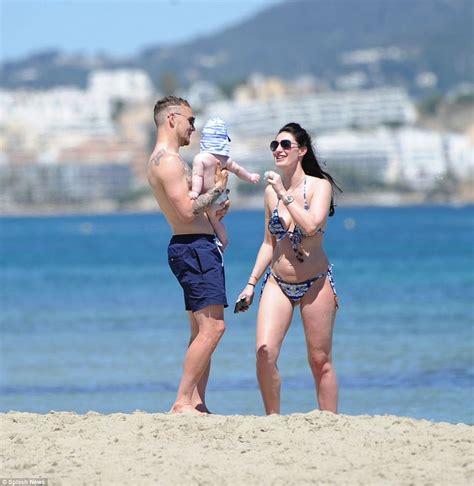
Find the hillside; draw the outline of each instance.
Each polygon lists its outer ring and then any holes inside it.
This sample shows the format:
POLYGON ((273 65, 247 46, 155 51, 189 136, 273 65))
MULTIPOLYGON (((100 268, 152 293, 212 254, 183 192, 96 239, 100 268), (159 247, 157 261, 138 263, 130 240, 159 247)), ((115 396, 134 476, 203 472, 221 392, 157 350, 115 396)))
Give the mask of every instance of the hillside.
POLYGON ((66 83, 85 86, 88 71, 94 68, 143 67, 157 84, 164 73, 173 73, 183 85, 196 78, 211 79, 223 84, 236 82, 255 72, 288 78, 307 73, 315 75, 323 82, 333 85, 336 77, 356 73, 366 78, 366 86, 389 84, 403 85, 415 93, 419 89, 415 83, 416 76, 423 72, 434 72, 438 79, 437 89, 444 92, 462 82, 473 80, 474 66, 473 28, 474 24, 474 2, 470 0, 288 0, 260 12, 254 17, 221 32, 170 47, 152 47, 127 60, 74 58, 65 59, 59 50, 2 65, 1 86, 13 88, 18 86, 47 87, 66 83))

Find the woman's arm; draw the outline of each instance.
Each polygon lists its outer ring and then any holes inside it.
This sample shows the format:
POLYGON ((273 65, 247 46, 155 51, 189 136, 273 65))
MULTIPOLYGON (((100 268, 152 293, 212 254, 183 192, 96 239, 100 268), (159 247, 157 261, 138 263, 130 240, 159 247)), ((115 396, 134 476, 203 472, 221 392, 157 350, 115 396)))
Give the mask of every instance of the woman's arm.
POLYGON ((272 186, 278 198, 282 200, 286 207, 295 224, 297 224, 306 235, 310 235, 316 233, 319 229, 324 227, 329 212, 332 195, 332 187, 329 181, 325 179, 312 179, 312 182, 315 186, 309 207, 309 211, 299 202, 295 200, 285 205, 285 200, 289 195, 292 199, 294 195, 284 189, 280 176, 276 173, 272 172, 268 180, 270 186, 272 186))
POLYGON ((265 190, 265 227, 264 238, 257 255, 254 266, 248 280, 247 284, 239 296, 237 300, 241 300, 242 296, 246 298, 247 305, 250 305, 252 299, 255 291, 255 286, 265 272, 267 268, 271 263, 275 245, 274 237, 268 232, 268 224, 271 214, 270 206, 271 194, 272 189, 268 187, 265 190))

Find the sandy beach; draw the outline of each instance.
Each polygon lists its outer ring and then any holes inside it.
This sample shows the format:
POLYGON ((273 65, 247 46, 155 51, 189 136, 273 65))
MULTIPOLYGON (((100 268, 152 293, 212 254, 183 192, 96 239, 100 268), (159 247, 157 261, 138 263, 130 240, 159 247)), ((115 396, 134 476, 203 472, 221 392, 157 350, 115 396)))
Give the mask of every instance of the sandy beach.
POLYGON ((130 414, 103 415, 93 412, 82 415, 65 412, 51 412, 45 415, 12 412, 0 415, 1 450, 0 455, 1 478, 47 478, 50 485, 154 484, 173 485, 277 485, 297 484, 340 485, 468 485, 474 482, 473 447, 473 427, 463 424, 437 423, 393 416, 348 416, 316 411, 310 413, 268 417, 215 415, 198 417, 186 415, 137 412, 130 414))

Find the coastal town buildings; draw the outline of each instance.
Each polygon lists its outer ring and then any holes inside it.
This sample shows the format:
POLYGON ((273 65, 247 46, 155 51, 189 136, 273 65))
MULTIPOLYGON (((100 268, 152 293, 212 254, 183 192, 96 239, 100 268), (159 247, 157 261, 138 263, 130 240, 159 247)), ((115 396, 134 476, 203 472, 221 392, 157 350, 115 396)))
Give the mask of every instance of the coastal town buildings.
POLYGON ((354 91, 333 91, 286 96, 282 94, 273 97, 261 96, 254 98, 245 98, 241 97, 231 101, 226 101, 209 104, 206 110, 205 115, 215 114, 222 117, 235 132, 251 135, 256 133, 265 134, 272 134, 290 120, 296 120, 310 131, 318 133, 346 128, 372 128, 382 125, 390 125, 394 126, 411 125, 416 121, 416 109, 405 90, 397 88, 385 88, 381 89, 354 91))
POLYGON ((403 128, 395 130, 380 128, 374 131, 359 132, 353 131, 345 131, 321 135, 318 139, 318 155, 337 171, 352 170, 356 168, 359 174, 368 180, 389 185, 400 183, 410 189, 423 191, 428 190, 449 173, 460 179, 472 178, 474 166, 474 148, 465 136, 457 134, 448 134, 414 128, 403 128))
POLYGON ((89 75, 88 86, 88 91, 103 100, 118 100, 130 102, 141 102, 149 100, 154 95, 154 88, 148 75, 145 71, 137 69, 129 70, 123 69, 111 71, 109 70, 98 70, 94 71, 89 75))
MULTIPOLYGON (((472 180, 474 163, 474 138, 471 133, 449 133, 416 127, 417 109, 405 90, 399 88, 349 89, 364 83, 351 82, 341 83, 346 89, 331 91, 310 76, 287 81, 255 74, 244 84, 237 86, 232 99, 226 99, 218 87, 207 81, 197 81, 180 94, 189 99, 196 111, 198 132, 208 117, 219 116, 226 120, 232 139, 232 157, 251 170, 262 172, 273 166, 268 143, 279 128, 290 121, 297 121, 315 135, 318 158, 338 175, 388 186, 402 185, 412 191, 428 191, 440 183, 447 174, 460 180, 472 180)), ((4 207, 20 204, 66 203, 71 204, 97 200, 118 200, 146 186, 146 159, 154 141, 155 131, 152 118, 152 107, 158 96, 147 74, 137 69, 111 71, 97 70, 90 74, 87 88, 83 90, 66 86, 45 91, 0 90, 0 201, 4 207)), ((197 132, 191 146, 183 152, 189 162, 199 149, 197 132)), ((230 186, 236 192, 249 190, 230 177, 230 186)))
POLYGON ((3 209, 8 210, 16 205, 26 204, 34 207, 38 205, 61 205, 65 206, 78 205, 87 205, 94 202, 105 204, 108 210, 110 206, 106 201, 112 201, 125 195, 133 185, 133 174, 129 163, 105 162, 98 164, 86 165, 73 161, 61 164, 46 165, 38 164, 0 166, 0 203, 3 209))

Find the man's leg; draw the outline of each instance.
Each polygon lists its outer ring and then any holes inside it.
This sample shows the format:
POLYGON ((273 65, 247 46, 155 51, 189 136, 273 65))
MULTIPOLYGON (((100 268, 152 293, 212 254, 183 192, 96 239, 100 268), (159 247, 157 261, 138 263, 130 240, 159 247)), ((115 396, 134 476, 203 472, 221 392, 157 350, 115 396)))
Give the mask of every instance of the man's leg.
MULTIPOLYGON (((206 413, 210 413, 205 403, 205 394, 211 366, 211 360, 210 360, 207 367, 197 385, 193 393, 192 400, 192 404, 195 409, 201 412, 206 413)), ((189 346, 193 342, 197 335, 199 331, 198 323, 194 315, 191 311, 188 311, 188 316, 190 324, 191 338, 190 336, 189 346)))
POLYGON ((184 363, 183 372, 176 399, 171 411, 175 413, 184 412, 189 412, 200 413, 193 407, 193 394, 201 379, 203 379, 210 364, 211 356, 224 332, 225 328, 223 316, 223 305, 210 305, 194 313, 194 317, 198 327, 198 333, 189 346, 185 356, 184 363))

